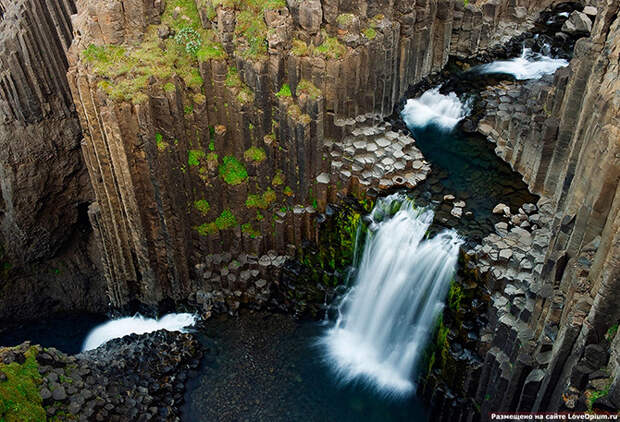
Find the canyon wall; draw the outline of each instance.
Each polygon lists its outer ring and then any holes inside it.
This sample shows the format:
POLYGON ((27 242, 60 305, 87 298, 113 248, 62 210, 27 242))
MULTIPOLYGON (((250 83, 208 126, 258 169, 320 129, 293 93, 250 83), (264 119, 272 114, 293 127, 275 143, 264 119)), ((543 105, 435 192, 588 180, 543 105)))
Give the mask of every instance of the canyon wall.
MULTIPOLYGON (((221 254, 240 254, 292 256, 305 240, 316 239, 316 215, 341 194, 367 189, 371 183, 359 182, 360 165, 348 170, 332 147, 351 136, 363 136, 363 128, 388 116, 409 85, 442 68, 450 55, 466 56, 480 53, 526 29, 549 2, 488 1, 477 5, 451 1, 388 2, 376 1, 277 1, 260 3, 133 0, 99 2, 79 0, 74 21, 75 40, 70 51, 69 81, 85 135, 83 150, 97 200, 88 212, 102 245, 105 274, 112 303, 120 306, 135 298, 152 305, 166 298, 181 300, 195 292, 222 290, 245 292, 247 280, 219 280, 216 287, 202 275, 213 259, 221 261, 221 254)), ((404 164, 410 176, 387 183, 412 185, 416 169, 404 164)), ((345 144, 345 156, 356 151, 345 144)), ((394 159, 388 157, 385 166, 393 166, 394 159)))
POLYGON ((0 5, 0 268, 0 320, 30 318, 52 311, 75 309, 101 309, 105 301, 103 278, 99 276, 88 250, 96 251, 97 246, 91 242, 90 229, 86 215, 87 206, 92 197, 88 175, 81 156, 81 131, 66 78, 68 64, 65 54, 72 40, 71 14, 76 11, 72 1, 2 1, 0 5))
POLYGON ((591 37, 578 39, 570 66, 541 81, 502 84, 483 93, 488 111, 478 127, 496 146, 496 152, 522 174, 532 190, 542 195, 536 222, 540 227, 533 231, 524 255, 516 252, 498 257, 496 244, 506 239, 505 227, 499 227, 486 247, 476 250, 478 262, 492 267, 486 275, 492 298, 486 341, 479 346, 485 361, 480 370, 475 396, 483 416, 489 411, 586 410, 591 408, 613 411, 620 408, 617 329, 620 318, 620 237, 620 159, 620 107, 619 86, 620 22, 618 1, 599 2, 591 37), (495 394, 499 389, 512 392, 504 397, 495 394), (523 257, 534 261, 524 268, 523 257))

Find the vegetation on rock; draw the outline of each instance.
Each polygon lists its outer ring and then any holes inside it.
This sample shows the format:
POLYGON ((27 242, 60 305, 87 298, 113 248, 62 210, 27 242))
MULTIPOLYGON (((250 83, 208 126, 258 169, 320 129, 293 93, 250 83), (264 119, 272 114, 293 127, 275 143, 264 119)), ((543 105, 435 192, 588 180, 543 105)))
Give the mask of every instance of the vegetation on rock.
POLYGON ((252 161, 258 163, 262 162, 266 159, 266 155, 265 151, 261 148, 256 147, 252 147, 245 151, 244 156, 245 160, 248 161, 252 161))
POLYGON ((46 420, 46 412, 42 405, 42 401, 39 391, 39 386, 42 382, 42 378, 39 372, 36 357, 39 350, 32 346, 29 350, 24 353, 25 359, 24 363, 13 362, 9 364, 0 364, 0 370, 6 377, 5 381, 0 380, 0 420, 8 422, 28 421, 37 422, 46 420))
POLYGON ((223 157, 223 164, 220 165, 219 170, 219 174, 227 184, 233 185, 237 185, 244 182, 248 177, 247 171, 243 164, 234 157, 230 156, 223 157))

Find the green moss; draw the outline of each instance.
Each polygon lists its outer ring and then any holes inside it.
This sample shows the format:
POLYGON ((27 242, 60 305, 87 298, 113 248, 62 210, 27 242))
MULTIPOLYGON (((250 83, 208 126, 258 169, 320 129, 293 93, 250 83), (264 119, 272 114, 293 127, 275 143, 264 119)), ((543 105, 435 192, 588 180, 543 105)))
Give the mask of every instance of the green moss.
POLYGON ((290 186, 286 186, 284 190, 284 194, 289 197, 291 197, 295 194, 294 193, 290 186))
POLYGON ((226 156, 223 160, 223 164, 220 165, 219 170, 219 175, 223 178, 225 182, 231 185, 237 185, 244 182, 248 176, 247 171, 243 164, 234 157, 230 156, 226 156))
POLYGON ((242 232, 247 234, 253 239, 258 237, 262 234, 260 232, 254 229, 251 223, 246 223, 241 226, 242 230, 242 232))
POLYGON ((218 228, 214 221, 209 223, 203 223, 202 225, 196 226, 193 228, 202 236, 206 236, 217 233, 218 232, 218 228))
POLYGON ((263 4, 263 9, 266 10, 275 10, 285 8, 287 5, 285 0, 265 0, 263 4))
POLYGON ((228 71, 226 80, 225 85, 230 88, 239 90, 236 97, 238 102, 242 104, 246 104, 254 101, 255 96, 251 89, 242 81, 235 67, 230 67, 228 71))
POLYGON ((320 46, 316 47, 315 51, 319 54, 328 59, 338 59, 342 57, 346 54, 347 50, 345 46, 340 43, 338 39, 334 37, 329 37, 325 32, 324 36, 325 36, 324 42, 320 46))
POLYGON ((254 208, 267 209, 276 199, 276 193, 271 189, 269 189, 261 195, 253 194, 249 194, 245 204, 247 208, 254 208))
POLYGON ((0 364, 0 370, 6 375, 7 380, 0 383, 0 421, 13 422, 32 421, 30 422, 46 421, 46 412, 42 405, 42 400, 39 393, 39 386, 43 380, 38 370, 38 364, 36 360, 37 349, 32 346, 25 354, 26 360, 22 365, 15 362, 8 365, 0 364))
POLYGON ((174 92, 176 89, 175 85, 173 83, 169 82, 164 85, 164 91, 167 92, 174 92))
POLYGON ((255 147, 251 147, 244 153, 244 157, 246 161, 251 161, 259 163, 265 160, 266 159, 266 155, 265 151, 261 148, 255 147))
POLYGON ((232 228, 238 225, 236 218, 230 209, 226 209, 222 211, 219 217, 216 218, 215 224, 219 230, 224 230, 232 228))
POLYGON ((257 211, 256 218, 255 216, 256 221, 262 221, 264 218, 263 214, 261 214, 261 213, 257 211))
POLYGON ((210 209, 210 205, 208 201, 202 199, 194 202, 194 207, 203 215, 207 215, 210 209))
POLYGON ((164 152, 168 149, 170 145, 166 142, 163 139, 163 135, 160 133, 156 133, 156 145, 158 149, 160 152, 164 152))
POLYGON ((363 31, 364 36, 370 40, 372 40, 376 38, 377 34, 376 30, 374 28, 370 27, 363 31))
POLYGON ((272 181, 272 185, 275 186, 279 186, 284 184, 284 176, 282 171, 281 170, 277 170, 276 174, 273 178, 272 181))
POLYGON ((460 306, 462 298, 463 298, 464 294, 462 287, 457 283, 453 281, 450 288, 448 295, 448 300, 449 308, 456 312, 460 311, 460 306))
POLYGON ((200 160, 204 158, 205 158, 205 152, 201 150, 189 150, 188 155, 188 164, 190 167, 197 166, 200 164, 200 160))
POLYGON ((610 382, 605 389, 589 392, 587 395, 587 407, 590 412, 592 413, 595 402, 600 399, 606 397, 609 393, 609 392, 611 385, 611 380, 610 382))
POLYGON ((345 13, 339 15, 336 20, 339 25, 344 26, 350 25, 353 21, 355 17, 353 14, 349 13, 345 13))
POLYGON ((237 49, 243 57, 250 58, 257 58, 261 56, 265 56, 267 52, 267 43, 266 39, 267 33, 267 27, 264 18, 264 13, 262 9, 258 10, 248 8, 237 14, 237 21, 235 29, 235 33, 237 36, 237 40, 243 39, 245 42, 237 42, 237 49))
POLYGON ((198 62, 217 57, 225 57, 224 51, 218 41, 214 30, 203 30, 194 0, 171 0, 166 2, 166 7, 162 16, 162 23, 169 25, 178 35, 175 37, 162 40, 158 37, 156 24, 148 27, 143 40, 140 44, 120 46, 116 45, 88 46, 82 53, 82 58, 91 68, 94 74, 102 78, 98 85, 100 89, 113 99, 119 101, 130 101, 137 104, 144 102, 148 98, 146 92, 152 78, 164 84, 164 89, 169 93, 172 89, 170 79, 176 77, 181 78, 190 89, 199 90, 202 86, 203 82, 198 69, 198 62), (179 14, 174 11, 178 6, 179 14))
POLYGON ((279 92, 277 94, 276 92, 276 97, 291 97, 292 95, 291 89, 289 84, 283 84, 279 92))
POLYGON ((311 121, 311 117, 307 114, 302 112, 300 108, 297 104, 293 104, 288 107, 287 114, 295 121, 306 125, 310 123, 311 121))
POLYGON ((292 43, 291 54, 298 57, 308 56, 312 53, 312 49, 303 41, 296 39, 292 41, 292 43))
POLYGON ((296 95, 306 94, 311 98, 315 100, 322 95, 322 91, 311 82, 304 79, 302 79, 297 86, 296 91, 296 95))
POLYGON ((614 339, 615 336, 618 331, 618 327, 619 327, 618 323, 616 323, 609 328, 605 335, 606 339, 610 342, 614 339))

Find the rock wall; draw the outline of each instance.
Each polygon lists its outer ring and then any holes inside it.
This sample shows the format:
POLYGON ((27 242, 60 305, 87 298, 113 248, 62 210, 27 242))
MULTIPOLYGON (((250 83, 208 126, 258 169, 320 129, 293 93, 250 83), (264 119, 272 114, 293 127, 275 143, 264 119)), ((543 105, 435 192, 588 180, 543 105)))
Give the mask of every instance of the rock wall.
POLYGON ((32 318, 52 310, 100 308, 105 301, 101 281, 89 254, 88 248, 97 249, 90 241, 90 230, 86 216, 87 207, 92 195, 89 179, 81 155, 81 130, 74 108, 66 77, 68 64, 65 53, 72 40, 70 16, 76 10, 72 1, 2 1, 0 5, 0 136, 0 264, 3 270, 0 285, 0 319, 32 318))
MULTIPOLYGON (((369 188, 370 183, 359 183, 354 171, 337 168, 342 157, 323 145, 339 144, 349 135, 358 136, 360 129, 389 115, 409 85, 444 67, 450 53, 464 56, 481 52, 529 26, 546 3, 497 1, 466 5, 451 1, 394 2, 279 1, 255 5, 232 2, 97 1, 79 0, 74 20, 75 38, 70 53, 69 81, 85 135, 84 153, 97 200, 88 213, 101 241, 110 297, 116 306, 137 298, 152 305, 166 298, 181 300, 193 292, 212 289, 199 275, 208 254, 224 252, 282 255, 292 256, 305 240, 314 239, 316 214, 340 194, 369 188)), ((410 185, 408 179, 400 176, 394 184, 410 185)), ((395 159, 387 157, 388 175, 395 159)))
POLYGON ((484 95, 488 111, 478 127, 496 146, 496 152, 522 174, 532 190, 542 196, 529 247, 521 248, 531 258, 527 268, 522 267, 524 255, 505 244, 507 225, 486 240, 488 245, 475 250, 477 266, 485 275, 492 297, 486 340, 481 343, 480 350, 485 358, 475 396, 484 416, 489 411, 585 410, 589 409, 616 410, 620 407, 617 330, 620 314, 618 291, 620 280, 619 216, 620 194, 620 126, 618 58, 620 50, 620 24, 618 2, 608 1, 599 4, 591 36, 577 41, 574 56, 569 67, 558 71, 553 78, 525 83, 512 83, 490 89, 484 95), (496 391, 511 391, 503 399, 496 391))

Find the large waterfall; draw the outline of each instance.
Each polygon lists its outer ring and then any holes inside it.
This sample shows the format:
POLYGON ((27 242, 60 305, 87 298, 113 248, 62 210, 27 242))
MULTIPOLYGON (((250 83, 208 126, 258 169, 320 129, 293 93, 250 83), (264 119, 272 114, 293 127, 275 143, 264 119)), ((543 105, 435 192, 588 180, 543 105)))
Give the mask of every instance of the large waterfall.
POLYGON ((383 217, 383 221, 373 223, 366 242, 355 282, 340 304, 338 320, 321 341, 327 351, 327 358, 343 382, 358 381, 368 382, 386 395, 403 395, 415 391, 412 378, 441 309, 453 275, 462 239, 452 230, 443 232, 431 239, 424 239, 433 219, 433 211, 426 209, 416 209, 407 199, 393 195, 378 202, 373 213, 375 219, 390 213, 396 200, 401 203, 400 209, 391 217, 383 217))

